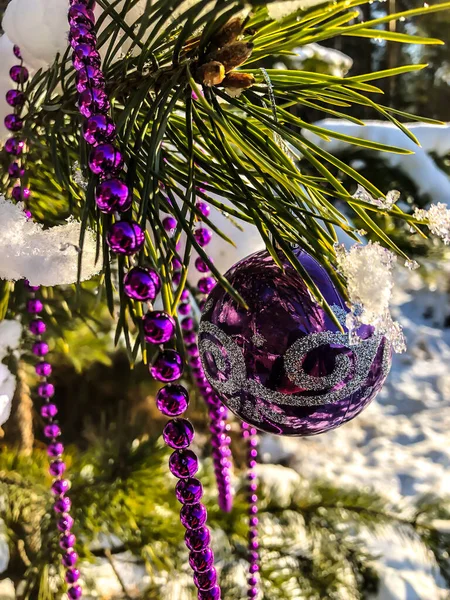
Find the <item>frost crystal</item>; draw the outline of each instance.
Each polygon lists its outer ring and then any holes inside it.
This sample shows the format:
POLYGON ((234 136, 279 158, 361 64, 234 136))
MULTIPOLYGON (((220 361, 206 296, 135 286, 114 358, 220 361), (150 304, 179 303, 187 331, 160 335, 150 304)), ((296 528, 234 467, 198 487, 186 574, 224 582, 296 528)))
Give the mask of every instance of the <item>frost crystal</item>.
POLYGON ((369 242, 366 246, 356 244, 348 250, 342 245, 336 246, 336 255, 339 268, 347 281, 348 292, 351 305, 351 313, 347 319, 350 335, 354 335, 360 324, 373 325, 377 331, 388 338, 396 352, 403 352, 405 348, 404 338, 399 324, 392 320, 389 309, 393 285, 392 270, 397 257, 390 251, 376 243, 369 242))
POLYGON ((364 188, 359 184, 356 191, 353 195, 353 198, 361 200, 367 202, 376 206, 383 210, 391 210, 392 208, 400 198, 400 192, 396 190, 392 190, 387 193, 385 198, 381 198, 376 199, 364 188))
POLYGON ((418 220, 425 221, 431 233, 441 238, 445 244, 450 244, 450 210, 446 204, 440 203, 435 204, 431 204, 429 209, 423 209, 415 208, 414 215, 418 220))
POLYGON ((406 260, 405 263, 405 267, 409 269, 410 270, 415 270, 419 268, 420 266, 420 265, 417 261, 413 260, 406 260))
MULTIPOLYGON (((49 286, 69 284, 77 281, 79 255, 80 224, 73 219, 64 224, 44 230, 42 226, 27 219, 20 204, 16 205, 0 196, 0 222, 2 222, 4 232, 0 240, 0 278, 9 280, 28 279, 32 285, 42 285, 49 286)), ((96 262, 96 244, 93 232, 87 229, 84 242, 82 257, 81 280, 87 280, 100 271, 101 261, 96 262)))
POLYGON ((72 173, 73 179, 78 186, 84 190, 86 190, 88 186, 88 181, 84 176, 79 163, 77 160, 73 165, 72 168, 72 173))

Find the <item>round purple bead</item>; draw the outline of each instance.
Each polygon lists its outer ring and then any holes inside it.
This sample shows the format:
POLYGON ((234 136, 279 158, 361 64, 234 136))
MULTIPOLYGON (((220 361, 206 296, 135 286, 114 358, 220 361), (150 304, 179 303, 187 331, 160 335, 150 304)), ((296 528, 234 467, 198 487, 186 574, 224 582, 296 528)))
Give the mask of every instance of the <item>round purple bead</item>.
MULTIPOLYGON (((86 142, 92 145, 108 143, 114 140, 116 135, 116 127, 112 120, 109 116, 102 114, 97 114, 92 116, 83 123, 83 136, 86 142)), ((83 71, 78 72, 83 74, 83 71)))
POLYGON ((177 418, 168 422, 163 429, 163 439, 168 446, 174 449, 184 449, 189 447, 194 437, 194 429, 192 425, 187 419, 177 418))
POLYGON ((46 355, 49 351, 49 347, 47 343, 42 341, 39 341, 34 343, 32 347, 32 351, 35 356, 42 357, 46 355))
POLYGON ((15 156, 19 156, 22 152, 24 148, 25 144, 26 143, 22 140, 13 137, 6 139, 5 145, 4 147, 7 153, 15 156))
POLYGON ((180 297, 181 301, 185 301, 188 300, 189 296, 189 291, 186 289, 184 289, 180 297))
POLYGON ((106 83, 104 75, 100 69, 90 66, 86 66, 86 67, 76 72, 76 87, 78 92, 81 93, 88 89, 94 88, 103 89, 106 83))
POLYGON ((95 16, 89 5, 83 2, 76 2, 71 4, 68 13, 68 18, 72 25, 79 24, 95 24, 95 16))
POLYGON ((40 384, 39 383, 37 390, 39 396, 43 398, 49 398, 53 396, 55 392, 55 390, 54 385, 50 383, 45 382, 40 384))
POLYGON ((82 595, 82 590, 81 586, 77 585, 70 587, 67 592, 68 596, 69 596, 70 600, 78 600, 82 595))
POLYGON ((16 57, 17 58, 21 60, 22 60, 22 55, 20 49, 18 45, 14 45, 13 48, 13 52, 16 57))
POLYGON ((71 568, 72 567, 77 563, 78 559, 78 555, 75 551, 71 550, 70 550, 62 556, 62 561, 63 565, 67 568, 71 568))
POLYGON ((258 594, 259 596, 259 591, 257 587, 252 587, 248 589, 247 593, 247 597, 251 599, 257 598, 258 594))
POLYGON ((100 175, 104 175, 108 173, 113 173, 119 171, 123 166, 123 158, 121 152, 111 144, 107 143, 96 145, 92 150, 89 157, 89 167, 94 174, 100 175))
POLYGON ((200 527, 199 529, 193 530, 187 530, 185 534, 185 542, 188 549, 192 551, 200 551, 205 549, 209 546, 211 539, 210 530, 206 527, 200 527))
POLYGON ((10 76, 12 80, 16 83, 24 83, 28 80, 29 76, 28 70, 24 66, 16 65, 12 67, 11 66, 9 73, 10 76))
POLYGON ((60 513, 66 513, 70 511, 71 507, 71 502, 69 498, 67 497, 62 497, 55 501, 54 508, 55 512, 60 513))
POLYGON ((182 263, 178 257, 174 257, 172 260, 172 268, 176 271, 182 268, 182 263))
POLYGON ((201 482, 195 478, 188 478, 179 480, 176 486, 176 496, 178 501, 183 504, 194 504, 199 502, 203 495, 203 490, 201 482))
POLYGON ((208 217, 210 213, 210 207, 207 203, 200 201, 199 201, 196 203, 196 207, 201 214, 205 217, 208 217))
POLYGON ((194 573, 194 583, 198 589, 205 591, 209 590, 216 585, 217 581, 217 573, 215 567, 210 569, 203 572, 198 572, 194 573))
MULTIPOLYGON (((206 273, 210 271, 210 267, 208 265, 201 257, 197 257, 195 261, 195 266, 198 271, 202 273, 206 273)), ((211 258, 210 260, 209 258, 210 262, 212 262, 211 258)))
POLYGON ((91 66, 95 68, 99 68, 101 64, 101 59, 100 55, 92 44, 80 44, 75 47, 72 58, 74 68, 78 71, 85 68, 87 66, 91 66))
POLYGON ((69 584, 71 584, 75 583, 79 580, 80 576, 80 571, 76 568, 70 568, 66 573, 65 577, 65 581, 69 584))
POLYGON ((132 201, 132 197, 126 184, 121 179, 113 178, 104 181, 97 186, 95 194, 96 199, 96 203, 100 211, 109 214, 116 212, 125 212, 130 208, 132 201))
POLYGON ((211 231, 204 227, 199 227, 201 228, 196 229, 194 233, 194 235, 195 239, 200 247, 203 247, 209 244, 212 238, 212 234, 211 231))
POLYGON ((26 308, 28 313, 31 314, 37 314, 43 311, 43 304, 39 299, 33 298, 34 299, 29 299, 27 302, 26 308))
POLYGON ((165 230, 169 232, 170 231, 175 229, 177 225, 177 222, 175 218, 171 216, 168 216, 163 219, 162 223, 165 230))
POLYGON ((9 131, 16 132, 21 130, 23 126, 23 120, 17 115, 13 114, 9 114, 5 116, 4 121, 5 126, 9 131))
POLYGON ((200 503, 189 505, 183 505, 180 512, 180 519, 183 526, 188 529, 198 529, 204 525, 207 519, 207 511, 205 506, 200 503))
POLYGON ((67 550, 69 551, 64 554, 63 553, 62 562, 65 567, 69 569, 75 565, 77 564, 78 558, 78 554, 73 550, 67 550))
POLYGON ((58 410, 56 405, 52 403, 48 403, 50 404, 44 404, 41 408, 40 413, 41 411, 41 416, 46 419, 54 418, 58 413, 58 410))
POLYGON ((67 550, 74 547, 74 546, 76 542, 76 537, 73 533, 69 533, 61 536, 59 544, 62 549, 67 550))
POLYGON ((29 327, 30 332, 35 335, 40 335, 46 332, 46 326, 45 322, 41 319, 35 319, 30 322, 29 327))
POLYGON ((181 272, 175 272, 172 277, 172 282, 174 286, 178 286, 181 280, 181 272))
POLYGON ((161 290, 161 281, 159 275, 155 270, 142 267, 134 267, 125 275, 124 282, 124 291, 130 298, 141 301, 153 301, 161 290))
POLYGON ((99 88, 90 88, 92 89, 87 89, 79 95, 78 103, 78 107, 82 115, 87 118, 91 117, 94 113, 106 113, 110 108, 110 103, 107 95, 103 89, 99 88))
POLYGON ((57 527, 59 531, 64 533, 65 532, 70 531, 74 524, 74 520, 71 516, 67 514, 60 517, 57 523, 57 527))
POLYGON ((199 465, 198 464, 198 459, 194 452, 190 450, 178 450, 173 452, 169 460, 169 467, 172 474, 180 479, 182 478, 193 477, 197 473, 199 465))
POLYGON ((192 308, 190 304, 188 303, 183 303, 179 305, 178 309, 180 314, 183 315, 188 315, 191 311, 192 308))
POLYGON ((198 552, 191 552, 189 556, 189 563, 191 567, 195 572, 199 573, 207 571, 214 565, 214 554, 211 548, 207 548, 198 552))
POLYGON ((93 31, 92 24, 81 23, 79 24, 73 24, 70 30, 68 38, 71 46, 74 48, 79 44, 84 43, 94 45, 96 42, 96 37, 93 31))
POLYGON ((206 591, 202 590, 199 590, 198 595, 198 600, 220 600, 221 596, 221 591, 219 586, 215 584, 215 586, 206 591))
POLYGON ((31 192, 29 188, 21 186, 15 186, 12 190, 12 198, 18 202, 22 201, 26 201, 30 198, 31 194, 31 192))
POLYGON ((198 282, 198 289, 201 293, 208 294, 212 291, 216 284, 216 280, 212 277, 202 277, 198 282))
POLYGON ((69 490, 70 486, 69 481, 65 479, 58 479, 53 482, 51 486, 51 490, 54 495, 61 496, 63 495, 69 490))
POLYGON ((189 396, 187 391, 183 386, 174 384, 169 384, 160 389, 157 394, 156 399, 157 407, 163 415, 170 417, 178 416, 187 410, 189 403, 189 396))
POLYGON ((35 371, 37 375, 43 377, 47 377, 51 375, 52 371, 52 366, 47 362, 40 362, 35 365, 35 371))
POLYGON ((53 423, 53 424, 46 425, 44 428, 44 433, 45 437, 50 439, 58 437, 61 435, 61 431, 59 426, 58 425, 53 423))
POLYGON ((180 354, 174 350, 169 349, 160 352, 155 361, 149 370, 152 377, 158 381, 169 382, 179 379, 183 372, 183 363, 180 354))
POLYGON ((181 328, 186 331, 192 331, 194 328, 194 324, 195 326, 194 320, 190 317, 185 317, 181 322, 181 328))
POLYGON ((195 332, 193 331, 184 331, 183 334, 183 338, 186 344, 191 344, 196 342, 197 337, 195 332))
POLYGON ((175 319, 163 311, 150 311, 145 314, 143 318, 144 339, 149 343, 156 344, 166 343, 172 338, 175 332, 176 326, 175 319))
POLYGON ((49 472, 52 476, 57 477, 58 477, 62 476, 66 469, 66 465, 64 461, 57 459, 59 460, 52 461, 50 464, 49 468, 49 472))
POLYGON ((15 89, 11 89, 13 90, 8 90, 5 97, 6 97, 6 101, 10 106, 15 107, 22 107, 25 101, 25 95, 22 91, 15 89))
POLYGON ((145 236, 144 232, 136 222, 120 221, 112 225, 107 235, 107 242, 112 252, 129 256, 135 254, 140 251, 144 244, 145 236))
POLYGON ((8 170, 9 175, 13 178, 22 178, 25 174, 25 169, 18 164, 17 162, 14 162, 9 165, 8 170))
POLYGON ((58 442, 54 442, 50 444, 49 444, 47 448, 47 453, 49 456, 54 458, 62 455, 64 451, 64 447, 62 443, 58 442))

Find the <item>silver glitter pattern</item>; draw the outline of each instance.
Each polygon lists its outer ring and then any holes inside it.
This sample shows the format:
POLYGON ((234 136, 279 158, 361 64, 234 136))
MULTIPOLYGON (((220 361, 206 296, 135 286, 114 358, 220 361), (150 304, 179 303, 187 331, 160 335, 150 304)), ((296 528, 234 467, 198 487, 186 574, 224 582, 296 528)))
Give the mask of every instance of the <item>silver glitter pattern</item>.
MULTIPOLYGON (((285 374, 293 383, 309 392, 322 390, 322 394, 306 396, 299 394, 287 394, 268 389, 256 380, 247 378, 245 360, 241 348, 217 326, 207 321, 201 321, 199 331, 199 347, 202 363, 209 382, 216 391, 225 395, 231 409, 242 410, 241 392, 245 392, 275 405, 280 404, 287 406, 316 406, 336 403, 357 391, 367 378, 383 338, 377 334, 366 340, 359 340, 356 345, 351 344, 348 333, 334 333, 329 331, 311 334, 294 342, 284 355, 285 374), (302 363, 309 352, 327 344, 336 344, 348 349, 352 354, 353 364, 348 355, 340 354, 336 357, 335 368, 331 374, 320 377, 311 376, 303 370, 302 363), (212 355, 221 376, 220 380, 211 376, 206 360, 206 353, 212 355), (327 391, 340 383, 345 384, 335 390, 327 391), (205 338, 205 334, 215 339, 205 338)), ((383 377, 387 376, 390 366, 390 353, 389 344, 385 342, 381 369, 383 377)), ((244 400, 246 410, 256 417, 260 410, 264 411, 263 407, 256 407, 254 403, 244 400)), ((346 311, 339 307, 333 306, 333 310, 340 321, 346 317, 346 311)), ((272 408, 270 414, 271 419, 277 421, 272 408)), ((369 385, 367 392, 368 397, 373 391, 369 385)), ((280 414, 280 419, 286 418, 280 414)))

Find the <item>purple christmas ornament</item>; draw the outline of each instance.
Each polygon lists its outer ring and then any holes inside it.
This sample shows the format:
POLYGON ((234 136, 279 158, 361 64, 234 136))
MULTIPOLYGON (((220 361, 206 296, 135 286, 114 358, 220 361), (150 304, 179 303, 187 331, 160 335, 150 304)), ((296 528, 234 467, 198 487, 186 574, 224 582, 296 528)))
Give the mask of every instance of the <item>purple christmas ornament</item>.
POLYGON ((30 198, 31 194, 31 192, 29 188, 20 186, 15 186, 12 190, 12 195, 13 199, 17 202, 26 201, 30 198))
POLYGON ((211 231, 204 227, 199 227, 201 228, 196 229, 194 233, 194 235, 195 239, 200 247, 203 247, 209 244, 212 238, 212 234, 211 231))
POLYGON ((192 569, 197 573, 201 573, 210 570, 214 563, 214 554, 211 548, 207 548, 203 550, 198 552, 191 552, 189 556, 189 563, 192 569))
POLYGON ((4 148, 7 153, 14 156, 18 156, 22 153, 25 146, 25 142, 24 141, 14 137, 11 137, 6 140, 4 148))
POLYGON ((183 386, 175 384, 169 384, 160 389, 157 394, 156 399, 157 407, 163 415, 170 417, 179 416, 187 410, 189 403, 189 395, 187 391, 183 386))
POLYGON ((11 67, 10 71, 9 72, 10 78, 16 83, 24 83, 28 80, 29 76, 28 70, 23 66, 16 65, 16 66, 11 67))
POLYGON ((206 527, 202 527, 195 530, 187 530, 185 536, 185 543, 188 549, 192 551, 200 551, 205 549, 209 546, 211 539, 211 535, 209 529, 206 527))
POLYGON ((35 367, 35 371, 37 375, 42 377, 46 377, 50 376, 52 372, 52 368, 49 362, 41 362, 37 363, 35 367))
POLYGON ((140 251, 144 244, 145 238, 145 234, 139 225, 133 221, 120 221, 115 223, 111 226, 107 235, 107 242, 112 252, 129 256, 135 254, 140 251))
POLYGON ((183 505, 183 506, 180 512, 180 519, 182 524, 186 529, 190 529, 194 530, 198 529, 203 526, 206 522, 207 518, 207 511, 205 506, 200 503, 190 505, 183 505))
POLYGON ((5 126, 9 131, 16 132, 21 130, 23 126, 23 120, 17 115, 13 114, 9 114, 5 116, 4 121, 5 126))
POLYGON ((15 89, 11 89, 13 90, 9 90, 6 94, 6 100, 9 105, 13 107, 22 107, 25 101, 25 94, 19 90, 15 89))
POLYGON ((165 444, 174 449, 184 449, 189 447, 194 437, 194 430, 192 425, 188 420, 180 418, 176 418, 169 421, 165 426, 163 430, 163 437, 165 444))
POLYGON ((95 88, 104 89, 106 84, 104 75, 100 69, 91 66, 87 66, 76 73, 76 87, 78 92, 81 93, 88 89, 95 88))
POLYGON ((180 479, 182 478, 193 477, 197 473, 199 465, 198 463, 198 459, 194 452, 188 449, 189 450, 177 450, 170 456, 169 463, 169 468, 172 474, 180 479))
POLYGON ((100 88, 92 88, 85 89, 79 96, 78 105, 80 113, 85 117, 88 118, 92 116, 96 113, 106 113, 110 108, 108 97, 104 90, 100 88))
POLYGON ((62 560, 64 566, 68 568, 72 567, 77 563, 78 559, 78 555, 75 551, 69 550, 68 552, 63 555, 62 560))
POLYGON ((40 335, 46 332, 46 326, 45 322, 41 319, 35 319, 30 322, 29 327, 30 332, 35 335, 40 335))
POLYGON ((94 174, 100 175, 113 174, 120 170, 123 166, 123 160, 121 152, 111 144, 105 143, 94 147, 91 152, 89 158, 89 167, 94 174))
POLYGON ((183 504, 194 504, 199 502, 203 494, 203 490, 201 482, 195 478, 188 478, 186 479, 182 479, 177 483, 176 488, 176 496, 179 502, 183 504))
POLYGON ((171 382, 180 378, 183 372, 183 362, 179 353, 174 350, 169 349, 161 351, 150 368, 149 370, 152 377, 158 381, 165 382, 171 382))
POLYGON ((142 267, 134 267, 125 275, 124 282, 124 291, 130 298, 141 301, 153 301, 161 290, 161 281, 159 275, 154 269, 149 269, 142 267))
POLYGON ((111 214, 115 212, 125 212, 130 208, 132 201, 132 197, 126 184, 121 179, 113 178, 104 181, 97 186, 95 193, 96 202, 99 210, 107 214, 111 214))
POLYGON ((9 175, 13 178, 22 178, 25 174, 25 169, 18 164, 17 162, 14 162, 9 165, 8 170, 9 175))
POLYGON ((205 591, 209 590, 216 585, 217 581, 217 573, 215 568, 210 569, 203 572, 194 574, 194 583, 199 590, 205 591))
MULTIPOLYGON (((112 120, 108 115, 98 114, 92 116, 83 123, 83 137, 89 145, 103 144, 114 141, 116 134, 116 128, 112 120)), ((81 71, 78 73, 82 73, 85 71, 81 71)))
POLYGON ((357 343, 351 342, 345 324, 348 309, 325 269, 303 250, 296 250, 297 258, 321 292, 343 326, 345 333, 341 333, 322 307, 313 299, 304 281, 285 259, 282 272, 266 251, 258 252, 241 261, 226 274, 226 278, 249 305, 247 310, 233 300, 221 286, 216 286, 209 296, 202 316, 199 333, 199 344, 204 370, 209 382, 224 404, 242 419, 260 429, 271 433, 300 436, 313 435, 335 428, 358 415, 370 402, 381 388, 389 370, 391 361, 391 349, 387 339, 366 327, 357 343))
POLYGON ((143 320, 144 337, 148 343, 159 344, 168 342, 173 336, 175 332, 176 326, 175 320, 168 314, 162 311, 150 311, 144 315, 143 320))
POLYGON ((199 590, 198 595, 198 600, 220 600, 221 596, 221 591, 219 586, 217 585, 216 585, 206 591, 203 590, 199 590))

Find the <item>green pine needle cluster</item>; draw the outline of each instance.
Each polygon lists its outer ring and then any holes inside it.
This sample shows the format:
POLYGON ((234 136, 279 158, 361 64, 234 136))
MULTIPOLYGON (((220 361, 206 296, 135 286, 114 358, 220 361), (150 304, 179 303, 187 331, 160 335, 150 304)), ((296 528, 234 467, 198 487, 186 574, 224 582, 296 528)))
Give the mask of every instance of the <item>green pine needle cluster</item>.
MULTIPOLYGON (((294 264, 319 300, 329 310, 321 294, 296 260, 291 246, 298 243, 325 265, 345 296, 345 285, 334 267, 334 247, 339 229, 357 239, 345 215, 335 205, 337 199, 346 205, 346 213, 362 222, 372 237, 407 259, 406 255, 373 218, 380 208, 354 198, 335 174, 336 169, 378 198, 385 192, 348 165, 301 136, 304 128, 323 136, 344 139, 366 149, 404 154, 405 150, 322 130, 302 118, 302 109, 314 108, 321 112, 354 120, 352 108, 365 106, 376 116, 389 120, 414 139, 401 120, 417 118, 379 102, 378 80, 421 70, 425 65, 411 65, 345 78, 299 70, 260 70, 263 66, 303 45, 342 36, 375 38, 397 43, 438 44, 440 40, 389 31, 387 24, 398 19, 410 19, 450 8, 447 1, 361 22, 357 9, 367 3, 360 0, 341 0, 316 6, 273 21, 264 2, 254 2, 249 12, 245 0, 183 2, 179 0, 149 2, 145 13, 132 25, 125 18, 137 0, 99 2, 104 11, 98 22, 99 46, 106 56, 103 62, 112 108, 112 116, 118 127, 118 142, 127 162, 126 181, 133 193, 132 216, 150 231, 140 260, 156 266, 164 281, 162 296, 166 310, 173 315, 186 279, 191 250, 195 249, 208 263, 208 257, 196 241, 192 229, 199 214, 195 198, 203 198, 236 222, 254 222, 274 259, 280 264, 280 251, 294 264), (206 86, 204 74, 214 60, 225 55, 217 47, 224 35, 224 26, 234 19, 242 24, 223 59, 231 73, 254 82, 237 97, 221 83, 206 86), (181 283, 176 292, 171 289, 171 259, 176 255, 175 245, 183 233, 186 237, 181 283), (173 238, 161 226, 160 211, 172 213, 179 223, 173 238), (141 35, 151 26, 151 36, 141 35), (127 53, 120 53, 126 41, 127 53), (305 166, 297 165, 300 155, 305 166)), ((47 72, 39 72, 28 85, 29 102, 25 133, 30 142, 30 177, 35 195, 33 213, 50 224, 72 215, 99 233, 99 250, 103 249, 104 270, 101 282, 102 299, 115 314, 117 293, 120 299, 117 337, 123 334, 131 356, 135 358, 141 346, 146 361, 141 334, 134 342, 128 332, 132 321, 139 327, 140 308, 123 293, 123 275, 130 261, 122 257, 112 269, 104 234, 112 218, 97 211, 94 196, 96 178, 90 176, 86 192, 75 183, 72 170, 76 162, 88 178, 88 148, 80 133, 81 120, 76 107, 75 77, 68 50, 47 72)), ((413 218, 395 206, 389 213, 395 223, 406 221, 424 236, 413 218)), ((232 295, 238 298, 223 275, 211 264, 212 273, 232 295)), ((204 219, 216 235, 233 244, 213 223, 204 219)))
MULTIPOLYGON (((364 531, 380 532, 391 527, 406 538, 420 540, 448 583, 450 579, 448 552, 450 533, 439 532, 438 523, 450 519, 450 504, 432 497, 420 499, 415 510, 394 506, 375 493, 359 489, 339 489, 328 483, 299 479, 282 492, 267 482, 260 489, 261 574, 264 597, 273 600, 292 600, 302 597, 312 600, 364 599, 377 589, 378 579, 376 564, 361 537, 364 531)), ((127 432, 111 431, 112 436, 98 441, 84 454, 71 449, 67 460, 72 479, 71 495, 78 539, 77 550, 87 562, 129 550, 150 576, 150 583, 144 598, 163 598, 169 579, 185 579, 187 593, 196 596, 188 575, 187 553, 183 543, 183 529, 179 522, 179 506, 175 500, 167 465, 167 451, 159 440, 127 440, 127 432), (99 543, 100 534, 116 541, 109 554, 99 543)), ((59 599, 64 589, 61 578, 59 551, 55 535, 49 484, 43 477, 47 463, 46 452, 37 449, 32 456, 24 457, 5 449, 0 455, 0 492, 3 498, 0 515, 4 522, 12 559, 2 577, 11 579, 21 591, 21 600, 40 598, 59 599)), ((224 594, 227 600, 240 599, 244 594, 246 559, 247 511, 245 476, 238 483, 235 505, 230 515, 223 514, 217 507, 215 486, 211 467, 207 462, 201 475, 205 485, 205 497, 224 594)))

